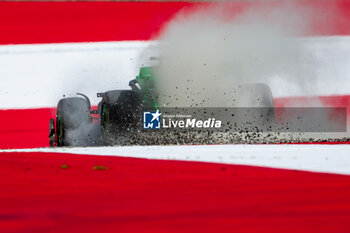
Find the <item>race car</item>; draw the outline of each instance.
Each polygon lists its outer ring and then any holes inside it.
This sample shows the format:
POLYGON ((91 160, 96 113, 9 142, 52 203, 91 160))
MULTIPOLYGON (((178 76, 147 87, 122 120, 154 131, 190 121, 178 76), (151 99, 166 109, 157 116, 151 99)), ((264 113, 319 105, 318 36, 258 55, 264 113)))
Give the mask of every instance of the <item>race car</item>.
MULTIPOLYGON (((98 103, 98 109, 92 110, 89 98, 81 93, 77 93, 77 97, 62 98, 57 104, 56 119, 50 119, 49 134, 49 144, 51 147, 56 146, 75 146, 110 145, 109 140, 111 135, 119 135, 116 137, 123 137, 127 140, 127 135, 136 134, 139 132, 131 130, 140 127, 143 109, 154 110, 159 109, 158 102, 159 91, 156 87, 154 67, 141 67, 138 76, 129 82, 130 90, 112 90, 96 94, 103 99, 98 103), (85 138, 83 144, 78 138, 85 138), (92 126, 98 133, 91 130, 92 126)), ((251 93, 251 98, 248 98, 249 102, 249 106, 254 107, 273 108, 273 100, 271 92, 267 85, 260 83, 240 85, 238 89, 243 93, 251 93)))

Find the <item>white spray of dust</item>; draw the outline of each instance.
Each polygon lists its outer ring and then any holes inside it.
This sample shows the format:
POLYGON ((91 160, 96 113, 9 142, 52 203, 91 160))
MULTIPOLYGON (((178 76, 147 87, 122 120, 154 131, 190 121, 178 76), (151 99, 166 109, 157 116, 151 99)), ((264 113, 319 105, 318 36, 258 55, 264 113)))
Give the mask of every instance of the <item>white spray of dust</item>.
POLYGON ((282 4, 277 7, 264 8, 260 6, 253 6, 233 17, 227 17, 228 2, 223 5, 216 5, 196 12, 192 14, 181 14, 168 24, 161 35, 158 48, 161 58, 160 64, 156 67, 160 104, 164 106, 210 106, 221 107, 234 105, 231 100, 239 98, 247 98, 243 95, 235 96, 237 86, 241 84, 254 83, 263 83, 282 89, 294 88, 307 95, 317 81, 317 70, 319 66, 319 62, 308 49, 304 47, 296 37, 303 35, 309 30, 313 21, 322 16, 317 10, 306 7, 300 7, 290 4, 282 4))
POLYGON ((75 129, 71 129, 67 130, 64 140, 70 146, 99 146, 103 145, 101 133, 100 124, 96 123, 82 123, 79 127, 75 129))

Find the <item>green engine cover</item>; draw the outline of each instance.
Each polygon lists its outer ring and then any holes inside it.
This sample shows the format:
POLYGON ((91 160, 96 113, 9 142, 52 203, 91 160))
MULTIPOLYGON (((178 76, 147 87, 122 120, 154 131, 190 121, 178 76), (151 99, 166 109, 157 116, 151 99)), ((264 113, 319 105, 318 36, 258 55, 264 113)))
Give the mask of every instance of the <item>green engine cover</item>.
POLYGON ((145 105, 148 107, 155 107, 156 110, 158 108, 157 103, 158 94, 156 88, 155 81, 155 77, 153 67, 141 67, 140 70, 139 74, 136 78, 138 84, 139 84, 145 105))

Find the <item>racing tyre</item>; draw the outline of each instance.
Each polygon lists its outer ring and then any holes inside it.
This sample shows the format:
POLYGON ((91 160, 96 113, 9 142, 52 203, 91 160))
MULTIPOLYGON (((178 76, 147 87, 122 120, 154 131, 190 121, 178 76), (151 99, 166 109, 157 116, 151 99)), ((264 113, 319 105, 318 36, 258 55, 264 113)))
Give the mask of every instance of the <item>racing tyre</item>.
POLYGON ((244 126, 244 130, 253 131, 270 131, 274 125, 275 121, 274 103, 272 94, 270 88, 266 84, 260 83, 249 84, 241 85, 238 87, 236 92, 238 97, 237 99, 236 106, 239 108, 238 112, 240 126, 244 126))
POLYGON ((140 118, 142 109, 141 100, 141 96, 139 92, 130 90, 113 90, 104 93, 100 111, 101 117, 101 130, 103 139, 105 143, 103 144, 115 144, 111 141, 114 141, 119 138, 127 138, 129 133, 134 129, 135 129, 140 121, 140 118))
POLYGON ((84 99, 79 97, 73 97, 69 98, 65 98, 60 100, 57 106, 56 120, 57 146, 79 146, 80 142, 79 140, 81 136, 78 130, 85 125, 87 125, 91 122, 90 111, 88 102, 84 99))

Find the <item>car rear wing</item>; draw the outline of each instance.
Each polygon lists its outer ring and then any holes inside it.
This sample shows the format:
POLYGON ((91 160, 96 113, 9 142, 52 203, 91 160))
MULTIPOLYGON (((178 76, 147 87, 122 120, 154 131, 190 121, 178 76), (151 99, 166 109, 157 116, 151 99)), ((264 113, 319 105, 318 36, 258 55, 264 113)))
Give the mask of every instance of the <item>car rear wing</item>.
POLYGON ((103 98, 105 94, 106 93, 97 93, 97 97, 99 97, 103 98))

